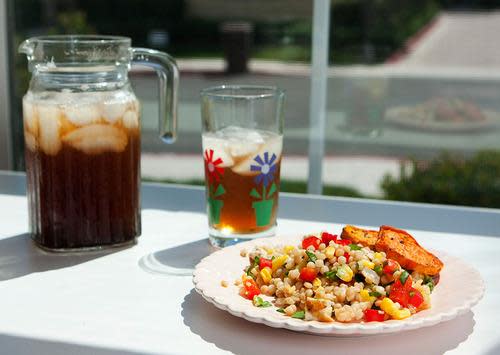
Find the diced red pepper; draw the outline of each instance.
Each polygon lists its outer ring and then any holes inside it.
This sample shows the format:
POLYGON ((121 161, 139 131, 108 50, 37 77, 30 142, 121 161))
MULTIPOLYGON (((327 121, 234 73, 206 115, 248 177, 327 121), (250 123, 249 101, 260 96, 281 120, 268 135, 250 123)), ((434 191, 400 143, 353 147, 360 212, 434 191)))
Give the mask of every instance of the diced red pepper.
POLYGON ((243 291, 242 296, 252 301, 254 297, 260 294, 260 290, 258 286, 254 280, 250 278, 246 278, 243 283, 243 291))
POLYGON ((261 270, 265 268, 266 267, 272 268, 272 260, 261 257, 259 263, 259 269, 261 270))
POLYGON ((386 263, 383 268, 383 272, 386 274, 391 275, 397 270, 399 269, 399 264, 395 261, 391 259, 387 259, 386 263))
POLYGON ((338 235, 335 234, 335 235, 325 232, 324 231, 321 235, 321 239, 323 243, 327 246, 328 246, 330 241, 332 241, 336 242, 338 239, 338 235))
POLYGON ((336 242, 336 244, 346 246, 344 245, 348 245, 352 243, 350 240, 346 239, 338 239, 336 242))
POLYGON ((414 288, 412 288, 409 292, 409 304, 413 305, 415 308, 419 308, 424 301, 424 298, 421 292, 418 290, 414 288))
POLYGON ((313 246, 316 251, 318 249, 320 244, 321 244, 321 239, 318 238, 314 236, 310 236, 303 239, 302 244, 302 248, 304 249, 308 249, 309 246, 313 246))
POLYGON ((389 296, 390 299, 395 302, 398 302, 401 306, 406 307, 408 306, 409 299, 409 295, 408 291, 401 288, 391 288, 391 290, 389 296))
POLYGON ((344 256, 346 259, 346 263, 349 263, 350 258, 350 254, 348 252, 344 252, 344 256))
POLYGON ((370 309, 368 309, 364 311, 365 321, 368 322, 376 321, 377 322, 381 322, 385 320, 385 312, 380 310, 370 309))
POLYGON ((412 288, 413 283, 411 275, 408 275, 408 276, 405 281, 404 285, 402 284, 400 278, 397 279, 393 285, 393 287, 400 288, 401 288, 406 291, 410 291, 412 288))
POLYGON ((316 270, 314 268, 304 267, 303 267, 300 272, 300 279, 307 282, 311 282, 316 278, 317 274, 316 270))
POLYGON ((412 285, 413 283, 411 275, 408 275, 404 285, 402 284, 400 278, 396 279, 392 286, 391 287, 391 292, 394 290, 403 290, 408 292, 409 291, 412 289, 412 285))

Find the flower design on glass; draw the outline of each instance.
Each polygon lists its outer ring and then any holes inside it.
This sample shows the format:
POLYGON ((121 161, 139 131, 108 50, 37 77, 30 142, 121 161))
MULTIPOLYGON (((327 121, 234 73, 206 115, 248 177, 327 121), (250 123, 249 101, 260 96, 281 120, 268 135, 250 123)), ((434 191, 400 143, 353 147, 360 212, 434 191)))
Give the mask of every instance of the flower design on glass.
POLYGON ((214 153, 213 149, 207 149, 204 154, 205 158, 205 169, 206 175, 210 182, 219 182, 225 170, 222 167, 218 166, 224 162, 221 158, 217 158, 214 162, 214 153))
POLYGON ((257 185, 263 182, 265 188, 272 182, 274 178, 274 174, 276 170, 276 165, 275 163, 276 159, 276 155, 273 153, 270 159, 269 157, 269 153, 264 151, 263 156, 263 160, 259 154, 253 160, 260 165, 251 165, 250 170, 253 171, 258 171, 261 173, 256 176, 254 180, 257 185))

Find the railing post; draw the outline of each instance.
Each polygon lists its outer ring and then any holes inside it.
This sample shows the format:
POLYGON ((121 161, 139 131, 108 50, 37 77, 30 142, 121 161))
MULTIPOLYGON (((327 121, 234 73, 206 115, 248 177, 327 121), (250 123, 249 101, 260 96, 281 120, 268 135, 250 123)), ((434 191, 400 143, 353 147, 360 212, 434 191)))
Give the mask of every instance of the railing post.
POLYGON ((309 113, 310 124, 309 128, 310 132, 309 137, 309 162, 308 185, 308 193, 317 194, 322 194, 322 168, 324 152, 324 137, 327 102, 328 65, 329 43, 330 15, 330 0, 314 0, 313 17, 312 65, 311 76, 310 106, 309 113))

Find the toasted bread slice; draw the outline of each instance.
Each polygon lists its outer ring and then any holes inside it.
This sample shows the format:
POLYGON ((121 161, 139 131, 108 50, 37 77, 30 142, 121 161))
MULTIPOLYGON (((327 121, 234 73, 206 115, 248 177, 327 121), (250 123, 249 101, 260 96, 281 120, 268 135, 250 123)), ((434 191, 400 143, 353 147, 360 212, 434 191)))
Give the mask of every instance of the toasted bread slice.
POLYGON ((426 250, 407 232, 390 226, 381 226, 378 234, 378 238, 374 246, 377 251, 384 251, 388 258, 396 260, 403 268, 421 273, 427 275, 438 275, 444 264, 434 255, 426 250))
POLYGON ((375 245, 378 237, 378 231, 368 230, 363 229, 350 225, 346 225, 342 231, 341 238, 351 240, 353 243, 371 247, 375 245))

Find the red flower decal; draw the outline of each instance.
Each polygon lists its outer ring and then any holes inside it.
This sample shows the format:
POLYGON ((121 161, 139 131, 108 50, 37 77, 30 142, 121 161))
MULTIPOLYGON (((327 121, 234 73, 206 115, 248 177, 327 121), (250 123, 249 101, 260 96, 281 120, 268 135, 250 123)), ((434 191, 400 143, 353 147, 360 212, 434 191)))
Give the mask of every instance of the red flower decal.
POLYGON ((221 158, 217 158, 214 162, 214 153, 213 149, 207 149, 204 154, 205 158, 205 173, 208 178, 210 182, 219 182, 225 170, 222 167, 218 166, 224 162, 221 158))

